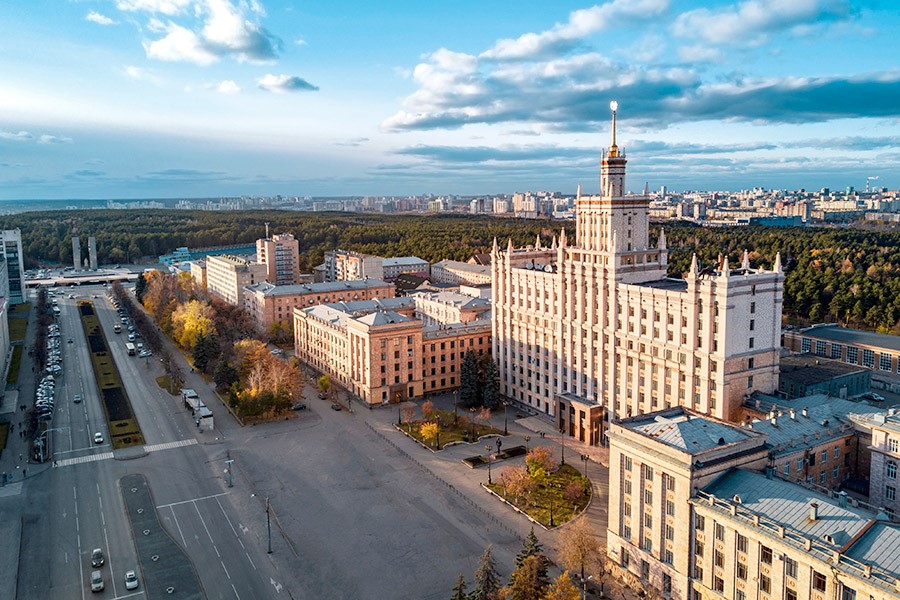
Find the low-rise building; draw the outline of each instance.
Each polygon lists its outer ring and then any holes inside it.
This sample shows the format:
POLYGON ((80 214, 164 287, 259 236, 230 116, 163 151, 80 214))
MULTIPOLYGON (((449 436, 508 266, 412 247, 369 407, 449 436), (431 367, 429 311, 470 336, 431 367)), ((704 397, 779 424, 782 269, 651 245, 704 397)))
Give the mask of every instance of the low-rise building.
POLYGON ((779 393, 787 398, 796 398, 819 393, 828 394, 835 397, 852 397, 868 392, 871 378, 870 370, 835 360, 830 360, 811 353, 782 356, 779 365, 779 393))
POLYGON ((207 289, 207 269, 205 260, 200 259, 188 262, 191 276, 196 285, 202 289, 207 289))
POLYGON ((445 323, 464 323, 481 319, 490 319, 490 300, 474 297, 457 292, 448 291, 440 292, 419 292, 414 295, 417 311, 426 326, 445 323))
POLYGON ((244 288, 266 280, 266 266, 259 264, 248 259, 232 255, 211 255, 206 258, 206 268, 207 290, 210 295, 215 296, 231 304, 239 306, 243 304, 244 288))
POLYGON ((777 478, 770 463, 771 442, 766 433, 733 425, 680 407, 610 423, 610 472, 608 557, 673 600, 737 599, 832 600, 896 598, 900 590, 900 560, 892 545, 900 543, 900 527, 850 501, 844 493, 823 493, 777 478))
POLYGON ((900 336, 841 327, 833 324, 823 324, 806 328, 784 332, 784 346, 795 352, 812 353, 817 356, 841 361, 853 365, 859 365, 879 374, 896 378, 900 371, 900 336))
POLYGON ((392 298, 395 294, 394 285, 383 280, 361 280, 315 283, 278 286, 264 282, 246 286, 243 290, 244 306, 261 331, 268 331, 274 325, 290 327, 294 308, 341 302, 350 302, 380 298, 392 298))
POLYGON ((448 260, 443 260, 431 266, 431 281, 455 284, 471 284, 475 285, 484 284, 489 284, 492 282, 491 265, 481 265, 458 261, 448 260))
POLYGON ((391 281, 402 274, 415 274, 429 276, 431 264, 420 258, 413 256, 384 258, 368 254, 337 249, 325 253, 324 272, 324 281, 344 281, 370 278, 380 280, 391 281))
POLYGON ((432 320, 427 326, 416 306, 420 299, 415 296, 362 302, 345 302, 294 309, 294 329, 295 355, 321 372, 329 374, 336 382, 367 404, 379 404, 399 402, 459 387, 460 370, 465 353, 470 350, 480 355, 490 352, 491 330, 489 319, 441 323, 432 320))

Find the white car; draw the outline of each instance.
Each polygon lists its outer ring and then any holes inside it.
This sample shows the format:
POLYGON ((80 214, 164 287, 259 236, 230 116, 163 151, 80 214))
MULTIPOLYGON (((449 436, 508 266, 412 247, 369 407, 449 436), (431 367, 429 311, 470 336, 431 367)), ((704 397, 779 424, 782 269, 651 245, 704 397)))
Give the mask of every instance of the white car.
POLYGON ((103 433, 97 432, 94 436, 94 443, 97 444, 103 444, 104 442, 104 438, 102 434, 103 433))
POLYGON ((125 573, 125 585, 127 590, 133 590, 138 588, 139 584, 135 571, 131 570, 125 573))

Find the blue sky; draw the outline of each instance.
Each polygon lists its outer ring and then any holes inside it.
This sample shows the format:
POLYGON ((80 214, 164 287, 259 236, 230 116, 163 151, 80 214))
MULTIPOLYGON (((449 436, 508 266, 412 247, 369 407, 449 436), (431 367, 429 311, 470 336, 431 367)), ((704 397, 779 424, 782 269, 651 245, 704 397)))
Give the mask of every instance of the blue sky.
POLYGON ((596 191, 598 152, 609 140, 609 100, 619 100, 619 143, 629 155, 628 188, 703 189, 865 187, 866 176, 891 189, 900 188, 900 15, 894 0, 748 0, 733 2, 621 0, 599 3, 460 0, 442 3, 416 1, 134 0, 6 0, 0 4, 0 198, 124 198, 259 195, 375 195, 500 193, 544 189, 573 193, 577 185, 596 191))

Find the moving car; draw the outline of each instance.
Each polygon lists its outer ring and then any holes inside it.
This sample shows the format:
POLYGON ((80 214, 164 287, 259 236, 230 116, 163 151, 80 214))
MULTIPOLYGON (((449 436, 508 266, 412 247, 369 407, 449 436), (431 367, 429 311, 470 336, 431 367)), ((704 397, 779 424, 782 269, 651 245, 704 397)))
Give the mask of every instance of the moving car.
POLYGON ((101 567, 105 562, 105 558, 102 549, 98 548, 94 548, 92 552, 91 557, 91 563, 92 567, 97 568, 101 567))
POLYGON ((96 592, 103 591, 105 587, 101 571, 99 570, 93 570, 90 579, 91 591, 96 592))
POLYGON ((338 404, 331 404, 331 409, 335 411, 341 411, 342 409, 340 405, 338 404))
POLYGON ((74 403, 81 403, 82 399, 82 396, 79 394, 75 394, 73 400, 74 403))
POLYGON ((138 588, 139 584, 135 571, 131 570, 125 573, 125 585, 127 590, 133 590, 138 588))
POLYGON ((94 443, 97 444, 103 444, 104 442, 104 438, 102 434, 103 433, 97 432, 94 436, 94 443))

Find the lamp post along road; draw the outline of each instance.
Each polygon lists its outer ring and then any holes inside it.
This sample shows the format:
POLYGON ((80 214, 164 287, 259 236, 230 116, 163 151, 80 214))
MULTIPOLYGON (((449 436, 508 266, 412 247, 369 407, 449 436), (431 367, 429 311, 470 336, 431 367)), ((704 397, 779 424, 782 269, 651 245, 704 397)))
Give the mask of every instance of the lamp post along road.
POLYGON ((504 436, 509 434, 508 433, 508 408, 509 402, 507 401, 503 401, 504 411, 504 436))
POLYGON ((268 546, 267 553, 270 554, 272 553, 272 540, 271 531, 270 508, 269 498, 267 495, 266 500, 266 510, 267 528, 268 546))
POLYGON ((560 429, 560 434, 561 456, 561 465, 566 465, 565 458, 565 444, 564 437, 565 435, 564 430, 560 429))
POLYGON ((491 469, 491 465, 493 457, 491 453, 493 449, 493 445, 487 444, 489 445, 485 445, 485 449, 486 449, 488 453, 487 458, 488 456, 488 485, 492 484, 491 469))

